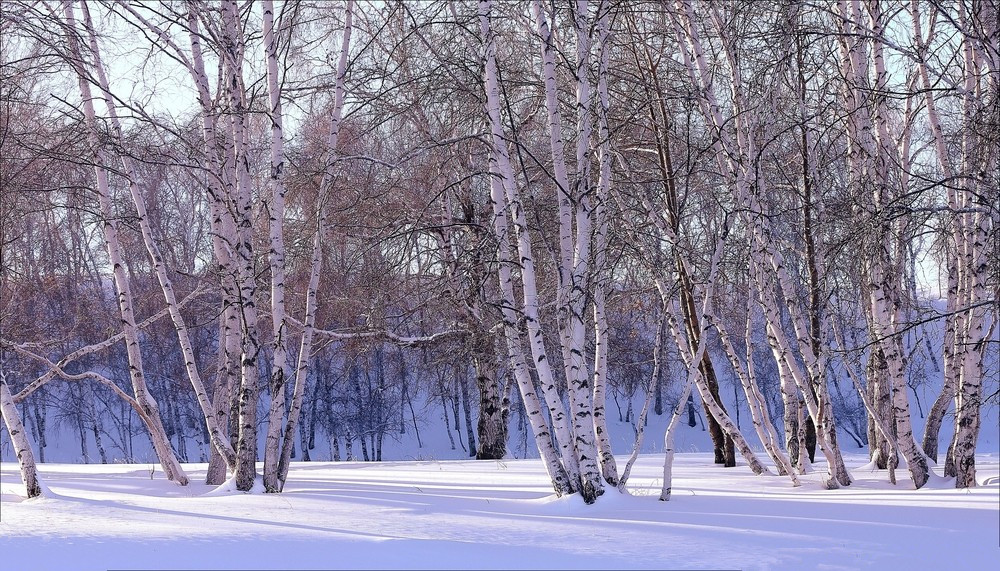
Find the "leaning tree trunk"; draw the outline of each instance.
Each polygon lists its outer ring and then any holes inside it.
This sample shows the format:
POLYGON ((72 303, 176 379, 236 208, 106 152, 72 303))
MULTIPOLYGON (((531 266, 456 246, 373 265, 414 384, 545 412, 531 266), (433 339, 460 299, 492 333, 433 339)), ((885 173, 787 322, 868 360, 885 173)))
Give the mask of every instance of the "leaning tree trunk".
MULTIPOLYGON (((225 437, 214 414, 212 404, 197 367, 193 347, 184 318, 180 312, 180 307, 172 281, 169 277, 160 249, 154 238, 144 195, 137 182, 139 176, 131 156, 122 155, 120 159, 137 217, 144 245, 168 308, 178 339, 184 362, 184 367, 204 416, 213 447, 219 451, 230 467, 235 459, 234 451, 225 437)), ((110 91, 110 85, 100 53, 96 34, 87 4, 81 3, 84 20, 87 29, 93 64, 114 134, 121 139, 124 134, 117 111, 115 100, 110 91)))
MULTIPOLYGON (((879 429, 879 423, 890 421, 889 426, 895 426, 892 422, 891 392, 888 382, 888 368, 881 349, 877 346, 873 346, 870 351, 867 373, 866 396, 871 403, 873 411, 868 416, 869 455, 871 460, 878 469, 886 469, 890 463, 896 464, 899 460, 894 457, 894 446, 888 440, 887 436, 883 435, 879 429)), ((890 435, 895 438, 894 430, 890 427, 890 435)))
MULTIPOLYGON (((948 287, 946 307, 945 328, 942 351, 943 355, 942 387, 927 416, 922 443, 922 448, 925 454, 937 464, 939 456, 939 445, 940 429, 949 408, 955 398, 960 374, 960 364, 958 360, 955 342, 956 338, 956 329, 959 319, 954 315, 958 290, 958 269, 952 254, 947 252, 948 287)), ((948 250, 956 247, 950 243, 948 250)))
POLYGON ((64 8, 65 23, 68 33, 68 43, 73 54, 88 132, 88 140, 97 158, 94 168, 97 181, 97 190, 103 222, 105 243, 112 269, 112 275, 117 295, 129 366, 129 376, 133 389, 135 400, 142 412, 140 416, 146 426, 155 452, 168 479, 185 486, 189 481, 171 447, 161 420, 157 404, 150 393, 146 384, 133 305, 133 297, 122 254, 115 214, 113 208, 107 167, 110 163, 102 143, 89 81, 90 74, 87 67, 90 58, 85 57, 78 38, 74 9, 71 3, 65 3, 64 8))
POLYGON ((687 398, 691 393, 692 386, 695 381, 694 377, 700 373, 697 369, 691 370, 689 368, 687 379, 683 385, 680 397, 673 411, 664 436, 664 446, 665 452, 661 490, 659 501, 670 501, 672 493, 672 469, 675 453, 674 447, 676 427, 686 405, 687 398))
POLYGON ((632 450, 619 479, 616 485, 620 491, 624 491, 626 483, 630 476, 632 468, 641 450, 645 432, 647 415, 653 395, 655 385, 660 375, 663 360, 662 355, 664 336, 664 328, 666 317, 666 310, 662 307, 657 320, 657 328, 653 348, 653 366, 643 405, 636 425, 636 434, 632 450))
MULTIPOLYGON (((480 0, 479 15, 484 47, 486 109, 491 135, 491 168, 494 175, 491 180, 491 200, 493 204, 495 230, 498 239, 505 242, 511 238, 511 225, 519 254, 524 318, 527 326, 527 340, 538 377, 540 388, 551 418, 562 467, 559 471, 570 479, 568 484, 557 482, 558 474, 550 470, 556 489, 565 487, 574 492, 579 489, 580 479, 579 464, 575 453, 573 435, 566 410, 558 391, 543 339, 539 315, 537 285, 534 261, 525 215, 519 199, 500 113, 500 92, 495 53, 495 41, 491 23, 492 1, 480 0)), ((508 343, 513 360, 521 353, 519 332, 515 337, 508 336, 508 343)), ((512 278, 510 267, 500 263, 499 269, 506 272, 506 276, 501 276, 501 285, 513 289, 513 283, 505 283, 505 278, 512 278)), ((526 394, 521 379, 517 379, 524 399, 531 399, 534 392, 533 388, 526 394)), ((518 320, 511 316, 505 316, 504 321, 516 327, 518 320)), ((516 363, 512 363, 517 374, 516 363)), ((536 443, 540 435, 536 432, 536 443)))
MULTIPOLYGON (((701 377, 711 397, 708 401, 703 398, 702 402, 706 417, 709 432, 713 445, 714 459, 715 463, 728 467, 735 467, 735 449, 732 438, 728 437, 716 418, 709 409, 711 400, 717 403, 722 412, 727 412, 721 400, 717 375, 710 356, 707 351, 698 365, 701 369, 701 377)), ((693 295, 693 284, 684 265, 679 258, 675 257, 681 296, 681 305, 685 326, 684 330, 688 340, 688 345, 694 343, 694 339, 701 327, 698 318, 693 295)))
MULTIPOLYGON (((234 388, 238 378, 238 370, 235 364, 239 357, 239 340, 238 319, 232 295, 224 290, 223 309, 219 329, 220 340, 219 345, 218 366, 215 381, 212 405, 221 430, 233 449, 237 444, 236 437, 238 430, 235 423, 236 417, 234 413, 234 388)), ((227 477, 229 466, 224 456, 213 446, 210 451, 209 465, 206 474, 206 485, 222 485, 227 477)), ((230 281, 224 275, 223 280, 230 281)))
MULTIPOLYGON (((575 481, 560 462, 561 456, 553 444, 553 437, 537 394, 535 385, 530 374, 524 352, 520 333, 518 316, 515 312, 511 255, 509 241, 509 229, 505 211, 501 205, 504 198, 497 176, 502 176, 493 168, 491 175, 491 199, 494 215, 494 227, 500 242, 498 273, 502 297, 502 316, 509 360, 514 378, 518 386, 524 408, 535 442, 557 495, 561 495, 576 492, 575 481)), ((481 16, 487 43, 487 55, 493 55, 492 36, 489 32, 488 10, 486 16, 481 16)), ((495 59, 487 56, 487 73, 495 72, 495 59)), ((491 159, 491 168, 496 163, 491 159)), ((480 10, 484 9, 481 2, 480 10)))
MULTIPOLYGON (((790 345, 782 328, 781 316, 772 292, 762 300, 769 329, 780 346, 780 351, 776 357, 785 359, 817 427, 817 441, 827 457, 831 472, 830 486, 849 485, 850 479, 836 443, 833 413, 827 389, 823 383, 823 358, 814 353, 808 343, 808 333, 796 294, 797 289, 781 253, 771 235, 770 220, 765 217, 761 199, 768 191, 766 180, 749 171, 747 164, 741 164, 737 157, 759 157, 757 146, 759 136, 748 122, 750 117, 749 107, 744 99, 742 84, 734 79, 731 86, 734 105, 739 112, 732 118, 737 131, 735 139, 731 133, 731 126, 721 112, 722 108, 712 88, 713 73, 708 64, 692 5, 678 2, 679 14, 674 20, 674 30, 679 42, 691 48, 681 50, 682 60, 690 78, 699 88, 701 95, 698 102, 704 116, 716 135, 714 145, 720 169, 734 182, 738 204, 742 204, 741 217, 752 232, 751 264, 758 272, 775 275, 784 295, 783 300, 794 327, 804 361, 811 374, 805 376, 791 357, 790 345)), ((723 40, 722 48, 732 69, 739 70, 738 61, 727 42, 723 40)), ((717 31, 724 37, 728 29, 717 13, 713 11, 712 16, 717 31)), ((760 282, 757 289, 763 293, 770 285, 760 282)))
POLYGON ((6 376, 0 371, 0 411, 13 445, 15 454, 19 462, 21 477, 26 489, 27 498, 34 498, 42 495, 42 488, 37 476, 37 470, 31 446, 22 422, 7 385, 6 376))
MULTIPOLYGON (((747 353, 747 362, 745 368, 738 358, 727 329, 721 321, 716 321, 714 325, 719 334, 723 349, 735 373, 740 380, 751 414, 752 421, 756 432, 765 450, 772 459, 780 475, 788 475, 795 486, 801 485, 792 465, 779 448, 777 434, 771 422, 761 394, 757 385, 752 356, 752 346, 750 341, 752 313, 748 312, 746 323, 747 353)), ((753 301, 752 291, 748 297, 748 310, 753 301)))
MULTIPOLYGON (((711 394, 708 383, 703 377, 704 369, 699 367, 701 373, 695 377, 695 385, 709 415, 717 420, 726 437, 732 439, 735 447, 744 458, 753 472, 758 475, 771 473, 760 461, 729 416, 711 394)), ((668 303, 664 303, 669 313, 667 320, 681 356, 689 370, 693 367, 698 367, 699 358, 697 361, 691 359, 699 357, 697 349, 692 352, 685 335, 681 330, 679 322, 682 318, 679 312, 668 303)), ((704 330, 709 326, 706 322, 696 340, 705 336, 704 330)), ((705 315, 701 321, 705 322, 705 315)))
MULTIPOLYGON (((511 229, 508 221, 507 190, 514 182, 500 116, 500 101, 495 40, 491 21, 492 1, 480 0, 478 7, 481 35, 484 46, 483 58, 487 116, 491 133, 490 176, 489 180, 494 232, 499 243, 497 269, 503 303, 501 311, 509 360, 538 449, 557 495, 576 492, 575 465, 566 465, 559 461, 565 457, 553 446, 553 436, 543 412, 525 357, 519 327, 519 316, 514 312, 515 304, 512 269, 514 265, 510 251, 511 229)), ((565 423, 565 418, 554 417, 552 421, 565 423)))
MULTIPOLYGON (((317 307, 317 297, 322 267, 322 248, 323 230, 326 225, 326 212, 323 207, 333 179, 332 167, 328 166, 324 171, 315 208, 317 221, 313 236, 313 246, 309 280, 307 289, 304 327, 297 360, 291 407, 288 413, 277 469, 277 474, 279 490, 283 489, 290 465, 291 451, 294 445, 294 435, 299 421, 308 373, 308 367, 311 357, 317 307)), ((348 0, 345 11, 345 23, 337 69, 334 98, 334 106, 327 141, 327 164, 331 165, 338 146, 345 95, 345 77, 353 27, 353 0, 348 0)))
MULTIPOLYGON (((915 488, 921 488, 930 477, 927 459, 913 437, 907 390, 904 347, 899 329, 902 319, 901 305, 902 275, 900 259, 904 252, 897 252, 895 260, 889 248, 893 227, 888 219, 877 222, 873 254, 869 269, 870 286, 869 295, 876 334, 889 371, 891 398, 898 450, 905 457, 915 488)), ((860 110, 856 115, 861 122, 859 130, 861 147, 865 149, 872 164, 876 184, 872 190, 872 200, 877 209, 886 209, 898 196, 889 179, 889 172, 900 160, 892 144, 893 136, 888 131, 888 122, 884 101, 875 106, 875 120, 860 110), (874 121, 876 128, 874 132, 876 139, 872 140, 872 130, 868 128, 874 121)), ((875 90, 886 93, 888 73, 885 66, 882 42, 876 41, 872 45, 872 59, 876 81, 875 90)), ((870 1, 868 8, 872 28, 879 37, 884 24, 879 3, 870 1)), ((848 57, 856 77, 861 77, 862 64, 857 50, 851 50, 848 57)))

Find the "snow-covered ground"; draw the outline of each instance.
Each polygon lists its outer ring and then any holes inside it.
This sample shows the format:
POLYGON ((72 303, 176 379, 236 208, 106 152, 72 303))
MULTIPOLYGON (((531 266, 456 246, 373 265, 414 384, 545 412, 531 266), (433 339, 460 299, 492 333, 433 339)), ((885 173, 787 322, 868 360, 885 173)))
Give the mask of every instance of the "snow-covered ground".
MULTIPOLYGON (((849 489, 821 490, 818 473, 807 475, 800 489, 781 476, 754 476, 745 466, 729 469, 713 466, 709 454, 677 454, 673 500, 658 502, 662 456, 645 454, 636 465, 627 496, 611 492, 590 507, 575 497, 554 499, 539 460, 293 464, 285 494, 245 495, 194 483, 184 488, 168 483, 153 465, 41 465, 41 475, 49 489, 48 497, 25 502, 16 464, 3 463, 0 478, 0 566, 3 570, 444 568, 627 569, 655 568, 800 569, 990 569, 1000 558, 1000 458, 994 453, 978 457, 979 488, 954 490, 948 480, 938 479, 916 492, 902 472, 899 487, 888 484, 885 473, 868 469, 863 454, 847 457, 856 481, 849 489)), ((186 465, 194 482, 203 477, 205 465, 186 465)))

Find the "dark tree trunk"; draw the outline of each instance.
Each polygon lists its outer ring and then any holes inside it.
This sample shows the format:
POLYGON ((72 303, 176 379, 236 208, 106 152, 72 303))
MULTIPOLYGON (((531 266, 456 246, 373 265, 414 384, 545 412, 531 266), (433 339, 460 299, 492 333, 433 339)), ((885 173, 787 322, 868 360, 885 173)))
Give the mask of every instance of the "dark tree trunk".
POLYGON ((484 335, 477 335, 470 344, 473 355, 477 386, 479 393, 479 415, 477 423, 478 446, 476 450, 476 458, 483 460, 501 460, 507 453, 508 427, 510 403, 504 396, 501 385, 496 376, 497 361, 491 340, 484 335))
POLYGON ((469 399, 466 375, 461 374, 457 376, 456 381, 459 387, 459 391, 461 395, 465 420, 466 433, 469 447, 468 450, 470 457, 477 457, 477 452, 475 434, 472 423, 471 405, 469 399))
MULTIPOLYGON (((880 348, 874 347, 870 353, 867 369, 867 385, 866 390, 874 409, 895 436, 895 425, 891 403, 891 392, 889 386, 887 365, 880 348)), ((868 425, 870 458, 879 469, 886 469, 891 461, 898 460, 894 458, 890 458, 892 449, 882 434, 875 429, 875 420, 869 414, 868 425)))

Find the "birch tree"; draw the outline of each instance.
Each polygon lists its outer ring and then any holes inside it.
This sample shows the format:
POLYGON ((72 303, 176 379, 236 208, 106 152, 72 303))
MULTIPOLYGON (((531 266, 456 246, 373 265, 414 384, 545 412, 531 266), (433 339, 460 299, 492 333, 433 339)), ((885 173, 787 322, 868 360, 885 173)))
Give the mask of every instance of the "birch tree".
MULTIPOLYGON (((134 303, 130 283, 124 266, 118 234, 118 226, 112 204, 108 170, 110 159, 100 141, 93 96, 88 78, 90 73, 83 65, 92 58, 85 58, 77 32, 73 4, 64 1, 63 12, 71 54, 78 67, 79 86, 84 112, 90 132, 90 142, 98 159, 95 168, 97 187, 104 223, 105 242, 113 272, 113 278, 117 294, 129 364, 130 377, 136 401, 143 411, 143 418, 147 425, 151 439, 165 473, 169 479, 184 485, 188 484, 188 479, 176 458, 164 431, 157 404, 150 394, 146 384, 133 307, 134 303)), ((95 68, 100 66, 98 55, 93 53, 95 68)))

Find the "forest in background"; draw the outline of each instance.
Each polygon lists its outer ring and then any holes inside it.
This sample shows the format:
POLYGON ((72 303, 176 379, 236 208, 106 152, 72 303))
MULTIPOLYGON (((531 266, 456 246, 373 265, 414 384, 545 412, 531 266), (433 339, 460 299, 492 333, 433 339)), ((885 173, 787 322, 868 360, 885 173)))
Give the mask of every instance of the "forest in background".
POLYGON ((1000 106, 1000 8, 995 0, 847 0, 807 2, 353 2, 57 2, 24 0, 0 5, 0 408, 30 494, 39 493, 29 432, 42 445, 48 424, 79 432, 82 446, 120 447, 139 430, 147 435, 166 475, 183 485, 190 438, 209 451, 208 480, 281 491, 294 449, 303 457, 314 431, 363 447, 363 457, 377 459, 385 435, 417 425, 421 406, 439 401, 479 459, 507 456, 512 419, 529 434, 558 494, 578 493, 592 503, 609 487, 623 487, 639 445, 623 467, 615 461, 606 426, 616 396, 638 397, 637 441, 650 411, 670 416, 662 499, 670 499, 670 437, 697 397, 720 464, 797 477, 816 459, 825 460, 828 488, 851 485, 840 451, 844 434, 868 445, 875 466, 905 469, 920 488, 938 460, 959 487, 975 486, 974 456, 984 406, 996 405, 1000 106), (719 392, 737 387, 753 422, 737 427, 719 392), (941 386, 933 402, 916 403, 916 386, 941 386), (943 422, 955 423, 951 442, 937 442, 943 422), (923 435, 913 432, 914 413, 927 416, 923 435))

